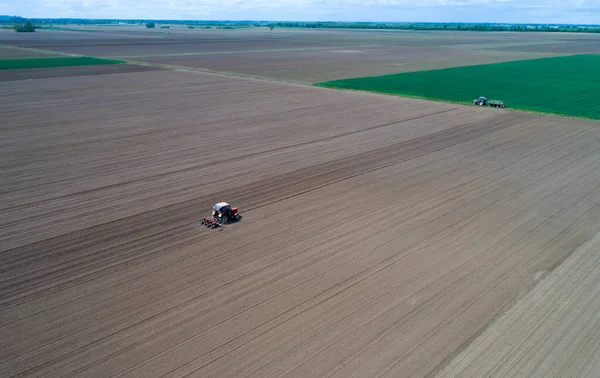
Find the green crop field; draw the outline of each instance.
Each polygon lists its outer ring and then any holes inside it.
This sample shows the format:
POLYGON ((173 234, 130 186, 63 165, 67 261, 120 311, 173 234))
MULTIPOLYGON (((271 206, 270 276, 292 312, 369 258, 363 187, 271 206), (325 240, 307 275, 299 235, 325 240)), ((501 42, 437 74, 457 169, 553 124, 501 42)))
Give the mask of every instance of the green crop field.
POLYGON ((515 108, 525 110, 589 118, 600 119, 600 55, 576 55, 568 56, 472 66, 369 77, 339 80, 319 83, 315 85, 333 88, 360 90, 463 103, 471 103, 473 99, 482 96, 492 99, 503 100, 507 108, 515 108))
POLYGON ((117 64, 125 63, 123 61, 104 59, 89 57, 61 57, 59 58, 42 58, 20 59, 14 59, 0 60, 0 70, 20 69, 43 68, 57 67, 76 66, 94 65, 117 64))

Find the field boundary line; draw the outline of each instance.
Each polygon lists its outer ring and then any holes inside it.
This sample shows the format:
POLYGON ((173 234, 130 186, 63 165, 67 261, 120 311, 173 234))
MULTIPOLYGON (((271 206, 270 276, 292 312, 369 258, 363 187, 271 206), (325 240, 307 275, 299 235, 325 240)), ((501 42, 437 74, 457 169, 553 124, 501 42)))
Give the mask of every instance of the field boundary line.
MULTIPOLYGON (((325 86, 320 83, 316 83, 311 86, 327 89, 330 89, 342 91, 346 91, 358 93, 369 93, 391 97, 396 97, 430 101, 439 103, 454 104, 469 107, 471 103, 448 100, 443 100, 421 96, 402 94, 395 94, 373 90, 364 90, 345 88, 337 88, 325 86)), ((599 123, 600 125, 600 119, 597 119, 560 113, 544 112, 522 108, 510 107, 512 108, 494 109, 489 109, 493 111, 501 111, 515 113, 528 113, 543 116, 559 117, 567 119, 582 120, 590 122, 599 123)))
POLYGON ((218 71, 198 68, 182 66, 170 64, 151 63, 134 60, 123 59, 126 63, 138 65, 168 69, 176 71, 183 71, 201 73, 224 76, 237 77, 257 80, 271 82, 300 85, 310 87, 314 86, 314 84, 289 80, 285 80, 263 77, 239 73, 224 71, 218 71))
MULTIPOLYGON (((472 90, 472 86, 462 84, 472 74, 470 70, 476 69, 477 74, 492 73, 499 77, 506 70, 515 70, 522 73, 525 69, 541 69, 541 74, 534 79, 539 80, 548 80, 547 76, 549 72, 556 69, 553 65, 557 64, 561 67, 571 67, 575 64, 582 64, 580 70, 590 70, 590 66, 597 64, 598 54, 588 53, 572 53, 566 54, 480 64, 471 64, 460 66, 373 76, 353 77, 316 83, 315 86, 347 90, 371 92, 380 94, 466 105, 473 103, 454 90, 449 90, 451 82, 453 87, 458 86, 460 93, 472 90), (438 86, 430 86, 437 80, 441 80, 445 83, 442 87, 441 94, 438 86), (384 84, 382 80, 393 81, 395 85, 384 84)), ((599 121, 600 117, 597 113, 584 111, 580 108, 566 102, 560 103, 556 106, 540 105, 520 97, 512 89, 508 89, 501 83, 492 81, 488 86, 503 93, 499 96, 515 96, 515 104, 510 106, 508 110, 513 110, 543 115, 549 115, 567 118, 599 121)), ((577 86, 586 81, 592 80, 586 71, 586 77, 578 76, 570 80, 573 84, 567 85, 562 81, 556 82, 550 80, 550 85, 554 86, 569 93, 573 92, 577 86)), ((509 81, 510 88, 513 88, 520 83, 509 81)), ((562 73, 569 76, 575 72, 567 70, 562 73)), ((549 96, 546 101, 556 101, 555 96, 549 96)), ((584 92, 590 92, 591 88, 586 88, 584 92)), ((537 89, 534 84, 529 90, 537 89)))
MULTIPOLYGON (((437 99, 420 96, 401 94, 393 94, 372 90, 362 90, 330 87, 322 84, 324 82, 311 83, 289 80, 285 80, 231 72, 225 71, 220 71, 189 67, 170 64, 163 64, 146 62, 117 57, 93 56, 89 56, 104 59, 120 59, 126 64, 136 65, 140 66, 153 67, 182 72, 191 72, 242 78, 277 83, 298 85, 306 87, 315 87, 328 90, 345 91, 349 91, 359 93, 369 93, 391 97, 407 98, 421 100, 465 106, 470 104, 463 102, 437 99)), ((520 113, 521 112, 543 116, 547 116, 589 121, 600 124, 600 120, 596 119, 559 113, 543 112, 533 110, 517 108, 504 108, 503 111, 520 113)), ((74 54, 51 50, 15 46, 4 44, 0 44, 0 48, 9 48, 21 51, 30 51, 51 54, 55 54, 68 57, 85 57, 85 55, 74 54)), ((546 57, 533 59, 546 59, 546 57)))
MULTIPOLYGON (((193 72, 217 75, 237 77, 259 80, 263 81, 283 83, 300 85, 305 86, 314 86, 313 83, 300 82, 289 80, 282 80, 263 77, 244 74, 231 72, 210 70, 176 65, 144 62, 135 60, 117 58, 113 58, 102 56, 95 56, 90 55, 90 57, 112 60, 117 59, 122 60, 125 64, 129 64, 141 66, 162 68, 177 71, 182 71, 193 72)), ((89 57, 84 55, 68 53, 58 51, 35 48, 12 46, 13 45, 0 44, 0 48, 9 48, 21 51, 29 51, 48 54, 54 54, 67 57, 89 57)))
MULTIPOLYGON (((68 57, 84 57, 84 55, 74 54, 57 51, 34 48, 24 47, 15 46, 4 44, 0 44, 0 48, 7 48, 16 50, 21 51, 29 51, 47 54, 47 53, 52 54, 68 57)), ((111 59, 109 58, 103 58, 106 59, 111 59)), ((46 57, 42 57, 40 58, 44 58, 46 57)), ((96 57, 99 58, 101 57, 96 57)))
MULTIPOLYGON (((550 269, 540 272, 542 273, 531 289, 526 291, 514 301, 514 305, 505 311, 499 313, 498 317, 488 324, 485 329, 470 341, 463 350, 440 364, 428 374, 428 377, 443 377, 447 376, 458 367, 472 363, 475 359, 468 360, 470 356, 465 354, 471 352, 475 346, 483 346, 487 349, 504 341, 501 336, 492 338, 493 333, 506 329, 512 320, 528 311, 550 308, 552 312, 547 312, 543 318, 535 320, 536 326, 529 334, 540 333, 538 328, 547 323, 547 319, 557 308, 559 304, 543 305, 544 301, 550 297, 566 297, 578 290, 581 284, 598 265, 597 261, 591 268, 585 262, 585 252, 592 250, 599 238, 600 232, 588 238, 578 246, 562 261, 550 269), (571 282, 577 277, 577 283, 565 289, 564 285, 559 287, 555 282, 568 277, 571 282), (545 300, 535 299, 541 293, 545 300)), ((521 340, 517 345, 510 344, 512 352, 506 354, 503 360, 498 361, 493 372, 495 373, 501 365, 523 346, 525 341, 521 340)), ((522 323, 521 319, 516 319, 516 323, 522 323)))

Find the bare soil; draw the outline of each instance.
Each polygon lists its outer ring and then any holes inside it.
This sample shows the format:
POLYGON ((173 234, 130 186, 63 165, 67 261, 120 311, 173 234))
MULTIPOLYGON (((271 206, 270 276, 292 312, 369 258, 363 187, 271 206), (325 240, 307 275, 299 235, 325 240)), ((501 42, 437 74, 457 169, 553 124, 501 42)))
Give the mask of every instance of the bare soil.
POLYGON ((600 233, 578 248, 562 265, 552 272, 509 311, 505 314, 461 353, 440 373, 438 377, 482 377, 532 376, 565 377, 592 377, 600 375, 600 295, 597 282, 600 275, 600 233))
POLYGON ((498 53, 456 49, 408 47, 365 47, 357 46, 352 49, 330 48, 298 49, 293 51, 233 52, 214 54, 151 56, 141 56, 130 58, 137 61, 188 67, 216 71, 232 72, 275 79, 310 83, 361 76, 372 76, 452 67, 545 57, 550 55, 506 52, 498 53))
POLYGON ((338 79, 498 62, 582 53, 599 53, 600 35, 572 33, 522 33, 385 31, 276 29, 272 31, 266 28, 228 30, 175 28, 154 30, 130 27, 97 27, 88 32, 73 32, 42 30, 30 36, 22 36, 17 33, 0 33, 0 44, 90 56, 128 59, 217 71, 259 76, 278 80, 311 83, 338 79))
POLYGON ((597 235, 600 217, 600 131, 598 123, 520 113, 189 72, 156 71, 123 74, 4 82, 0 94, 4 112, 0 130, 2 193, 0 200, 0 376, 86 376, 177 377, 189 374, 205 377, 425 376, 440 371, 544 276, 597 235), (228 201, 241 209, 244 219, 219 231, 200 227, 199 221, 216 201, 228 201))
POLYGON ((28 49, 20 49, 9 47, 0 47, 0 59, 21 59, 32 58, 57 57, 62 55, 55 53, 55 54, 48 52, 44 52, 36 51, 28 49))
POLYGON ((24 69, 4 70, 0 71, 0 82, 37 79, 59 77, 66 77, 97 75, 118 74, 161 70, 161 68, 157 67, 128 64, 118 64, 114 65, 77 66, 63 67, 42 68, 28 69, 24 69))

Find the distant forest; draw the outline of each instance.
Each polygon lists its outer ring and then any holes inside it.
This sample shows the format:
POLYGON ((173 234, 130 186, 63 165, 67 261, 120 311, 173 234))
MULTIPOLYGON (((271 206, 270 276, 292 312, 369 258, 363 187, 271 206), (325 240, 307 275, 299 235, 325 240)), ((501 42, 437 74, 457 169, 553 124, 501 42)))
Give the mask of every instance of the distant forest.
POLYGON ((471 31, 523 31, 572 32, 583 32, 600 33, 600 25, 571 25, 537 24, 507 24, 485 23, 369 23, 357 22, 353 23, 339 22, 278 22, 273 23, 276 27, 289 28, 333 28, 356 29, 374 29, 419 30, 448 30, 471 31))
MULTIPOLYGON (((420 31, 435 30, 478 31, 492 31, 497 32, 506 31, 529 32, 567 32, 590 33, 600 33, 600 25, 539 24, 474 23, 404 23, 388 22, 384 23, 362 22, 297 22, 281 21, 277 22, 265 21, 201 21, 179 20, 145 20, 93 19, 63 18, 58 19, 52 18, 31 18, 32 22, 42 27, 47 26, 74 24, 83 25, 144 25, 152 21, 157 24, 172 25, 199 26, 230 29, 254 27, 285 28, 313 28, 336 29, 362 29, 385 30, 416 30, 420 31)), ((0 16, 0 24, 17 24, 24 23, 27 19, 15 16, 0 16)))

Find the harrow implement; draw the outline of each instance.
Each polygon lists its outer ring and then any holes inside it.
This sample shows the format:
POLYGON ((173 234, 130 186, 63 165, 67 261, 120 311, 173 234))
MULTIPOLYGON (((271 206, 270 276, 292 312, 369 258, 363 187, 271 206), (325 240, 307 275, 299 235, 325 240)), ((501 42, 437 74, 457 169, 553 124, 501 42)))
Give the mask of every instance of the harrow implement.
POLYGON ((232 208, 228 203, 224 202, 220 202, 215 205, 212 210, 212 215, 201 219, 201 224, 209 228, 218 228, 225 224, 239 221, 242 217, 239 213, 237 208, 232 208))
POLYGON ((209 228, 216 228, 221 226, 221 224, 217 219, 217 218, 210 216, 212 217, 203 217, 201 221, 201 224, 209 228))

